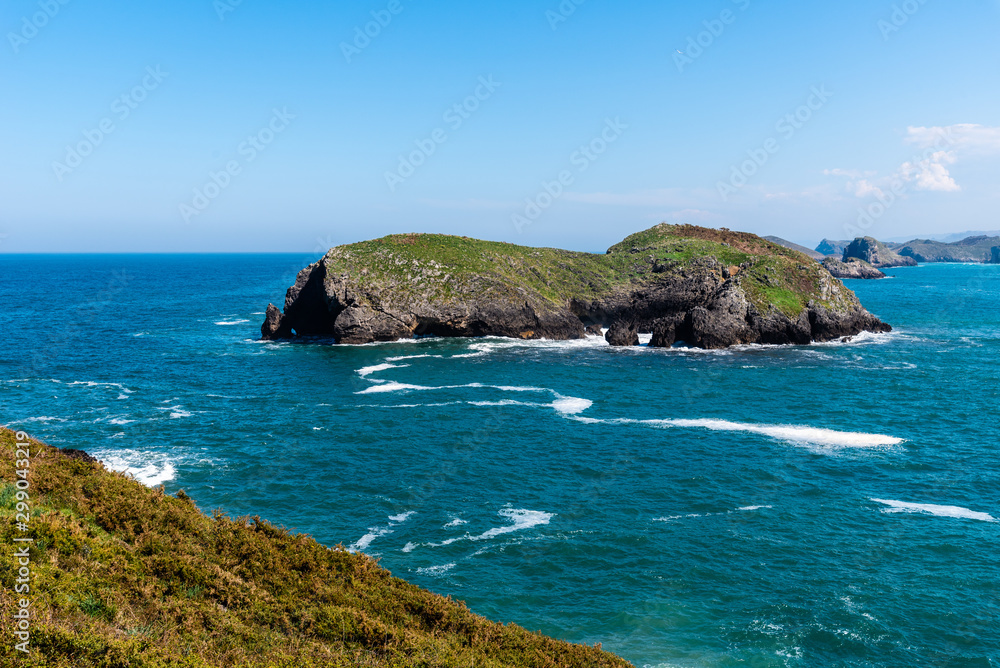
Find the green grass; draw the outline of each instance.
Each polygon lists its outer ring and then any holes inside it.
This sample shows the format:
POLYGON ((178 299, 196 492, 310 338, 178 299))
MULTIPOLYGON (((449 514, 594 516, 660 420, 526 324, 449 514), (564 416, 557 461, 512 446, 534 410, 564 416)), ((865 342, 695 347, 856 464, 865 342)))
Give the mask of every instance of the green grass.
POLYGON ((530 299, 542 305, 562 306, 571 300, 595 300, 692 270, 705 270, 706 259, 716 262, 711 270, 721 275, 723 267, 746 267, 741 278, 748 297, 761 312, 766 312, 773 306, 794 319, 811 300, 831 305, 821 298, 821 277, 826 270, 806 256, 751 234, 683 225, 662 224, 633 235, 612 247, 605 255, 544 248, 535 248, 447 235, 423 234, 395 235, 335 248, 327 258, 328 276, 348 275, 369 293, 408 303, 421 299, 440 303, 472 294, 486 298, 518 302, 530 299), (662 271, 653 272, 653 264, 659 264, 662 271))
POLYGON ((293 534, 258 518, 233 519, 218 511, 211 518, 201 513, 183 492, 171 496, 40 443, 31 441, 31 503, 34 511, 28 535, 18 532, 15 522, 14 433, 0 427, 0 539, 8 552, 0 564, 0 631, 5 639, 0 648, 0 665, 57 668, 179 668, 234 667, 317 668, 322 666, 461 667, 539 666, 624 668, 630 664, 595 647, 574 645, 487 620, 470 612, 462 603, 430 593, 394 577, 368 557, 321 545, 308 536, 293 534), (30 555, 32 567, 32 653, 26 656, 12 648, 16 566, 11 556, 14 536, 34 537, 30 555))

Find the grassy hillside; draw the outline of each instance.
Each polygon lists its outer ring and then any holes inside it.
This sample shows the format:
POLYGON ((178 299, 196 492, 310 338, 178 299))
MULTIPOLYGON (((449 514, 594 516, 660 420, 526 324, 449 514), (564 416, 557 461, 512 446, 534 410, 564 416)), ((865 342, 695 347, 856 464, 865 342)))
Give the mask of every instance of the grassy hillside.
POLYGON ((335 248, 327 257, 328 275, 351 275, 362 287, 388 289, 405 299, 417 294, 423 299, 446 301, 452 294, 473 292, 490 298, 521 301, 525 292, 557 306, 571 299, 590 300, 604 297, 619 289, 662 280, 665 276, 683 274, 713 258, 716 262, 713 270, 720 274, 723 267, 747 266, 741 277, 748 297, 764 313, 772 304, 793 318, 812 300, 822 303, 821 280, 825 270, 805 255, 751 234, 691 226, 663 224, 630 236, 602 254, 529 247, 452 236, 429 234, 396 235, 335 248))
POLYGON ((218 666, 304 668, 327 666, 452 666, 627 667, 628 663, 597 648, 569 644, 476 617, 462 604, 423 590, 394 577, 368 557, 324 547, 307 536, 291 534, 257 518, 233 520, 218 512, 205 517, 183 493, 172 497, 105 469, 84 455, 30 441, 30 528, 26 534, 17 528, 16 435, 0 427, 0 532, 5 554, 0 566, 0 600, 2 607, 0 665, 54 668, 197 667, 218 666), (31 552, 32 586, 31 655, 14 650, 12 613, 16 610, 14 537, 33 537, 31 552))

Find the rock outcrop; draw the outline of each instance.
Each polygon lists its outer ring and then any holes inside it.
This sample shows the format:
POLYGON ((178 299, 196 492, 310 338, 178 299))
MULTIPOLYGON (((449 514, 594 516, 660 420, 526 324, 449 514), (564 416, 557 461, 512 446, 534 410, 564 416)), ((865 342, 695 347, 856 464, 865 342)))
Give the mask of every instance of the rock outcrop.
POLYGON ((917 266, 917 261, 912 258, 902 256, 892 250, 885 244, 871 237, 861 237, 856 239, 844 250, 843 261, 847 262, 853 257, 864 261, 876 268, 900 267, 905 266, 917 266))
POLYGON ((845 262, 833 257, 828 257, 822 261, 822 265, 835 277, 841 279, 879 279, 886 278, 886 274, 864 261, 856 258, 852 258, 845 262))
POLYGON ((830 256, 843 257, 844 251, 850 244, 852 242, 848 240, 835 240, 823 239, 821 243, 814 250, 824 256, 830 256))
POLYGON ((748 343, 806 343, 892 329, 863 308, 856 296, 822 266, 803 255, 750 234, 697 227, 662 225, 628 237, 603 255, 527 247, 440 235, 397 235, 331 249, 321 261, 304 269, 286 295, 284 314, 270 307, 261 333, 265 339, 320 336, 344 344, 390 341, 428 335, 451 337, 498 336, 527 339, 579 339, 597 326, 609 328, 608 340, 631 346, 640 332, 653 333, 653 345, 671 345, 678 341, 708 349, 748 343))
POLYGON ((1000 264, 1000 246, 996 246, 991 248, 991 264, 1000 264))
POLYGON ((618 321, 610 327, 605 336, 606 340, 611 346, 620 347, 636 346, 640 345, 639 332, 634 323, 629 323, 622 321, 618 321))

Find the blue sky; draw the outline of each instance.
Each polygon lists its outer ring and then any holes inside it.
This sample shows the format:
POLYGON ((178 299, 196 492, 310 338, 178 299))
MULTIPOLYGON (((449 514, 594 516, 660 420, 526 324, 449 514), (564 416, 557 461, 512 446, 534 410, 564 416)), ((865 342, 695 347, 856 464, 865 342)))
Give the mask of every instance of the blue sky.
POLYGON ((1000 4, 995 0, 845 0, 835 3, 747 0, 610 2, 603 0, 472 2, 378 0, 349 3, 212 0, 131 3, 73 0, 8 0, 0 11, 0 82, 0 252, 305 251, 396 232, 438 232, 598 252, 630 233, 663 221, 730 227, 811 243, 863 233, 886 238, 998 228, 1000 145, 1000 4))

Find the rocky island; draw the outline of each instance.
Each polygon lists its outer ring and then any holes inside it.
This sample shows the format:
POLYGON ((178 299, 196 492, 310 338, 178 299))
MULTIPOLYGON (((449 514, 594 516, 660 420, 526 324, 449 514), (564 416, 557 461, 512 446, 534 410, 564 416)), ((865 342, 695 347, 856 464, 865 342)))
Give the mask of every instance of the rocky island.
POLYGON ((826 258, 822 261, 822 265, 835 277, 841 279, 877 279, 886 278, 887 275, 867 262, 857 258, 849 258, 843 261, 831 256, 826 258))
POLYGON ((609 341, 618 345, 635 345, 639 332, 652 333, 652 346, 668 347, 679 341, 700 348, 722 348, 740 344, 803 344, 892 329, 865 309, 854 294, 815 260, 751 234, 692 226, 663 224, 633 235, 600 254, 531 247, 435 234, 395 235, 331 249, 320 261, 302 270, 285 297, 284 312, 269 304, 261 335, 268 341, 307 336, 331 338, 340 344, 358 344, 426 336, 459 337, 498 336, 526 339, 577 339, 607 328, 609 341))
POLYGON ((843 258, 844 263, 849 262, 852 258, 860 260, 877 269, 897 267, 915 266, 919 263, 911 257, 905 257, 893 250, 886 244, 871 237, 860 237, 851 242, 844 251, 843 258))

